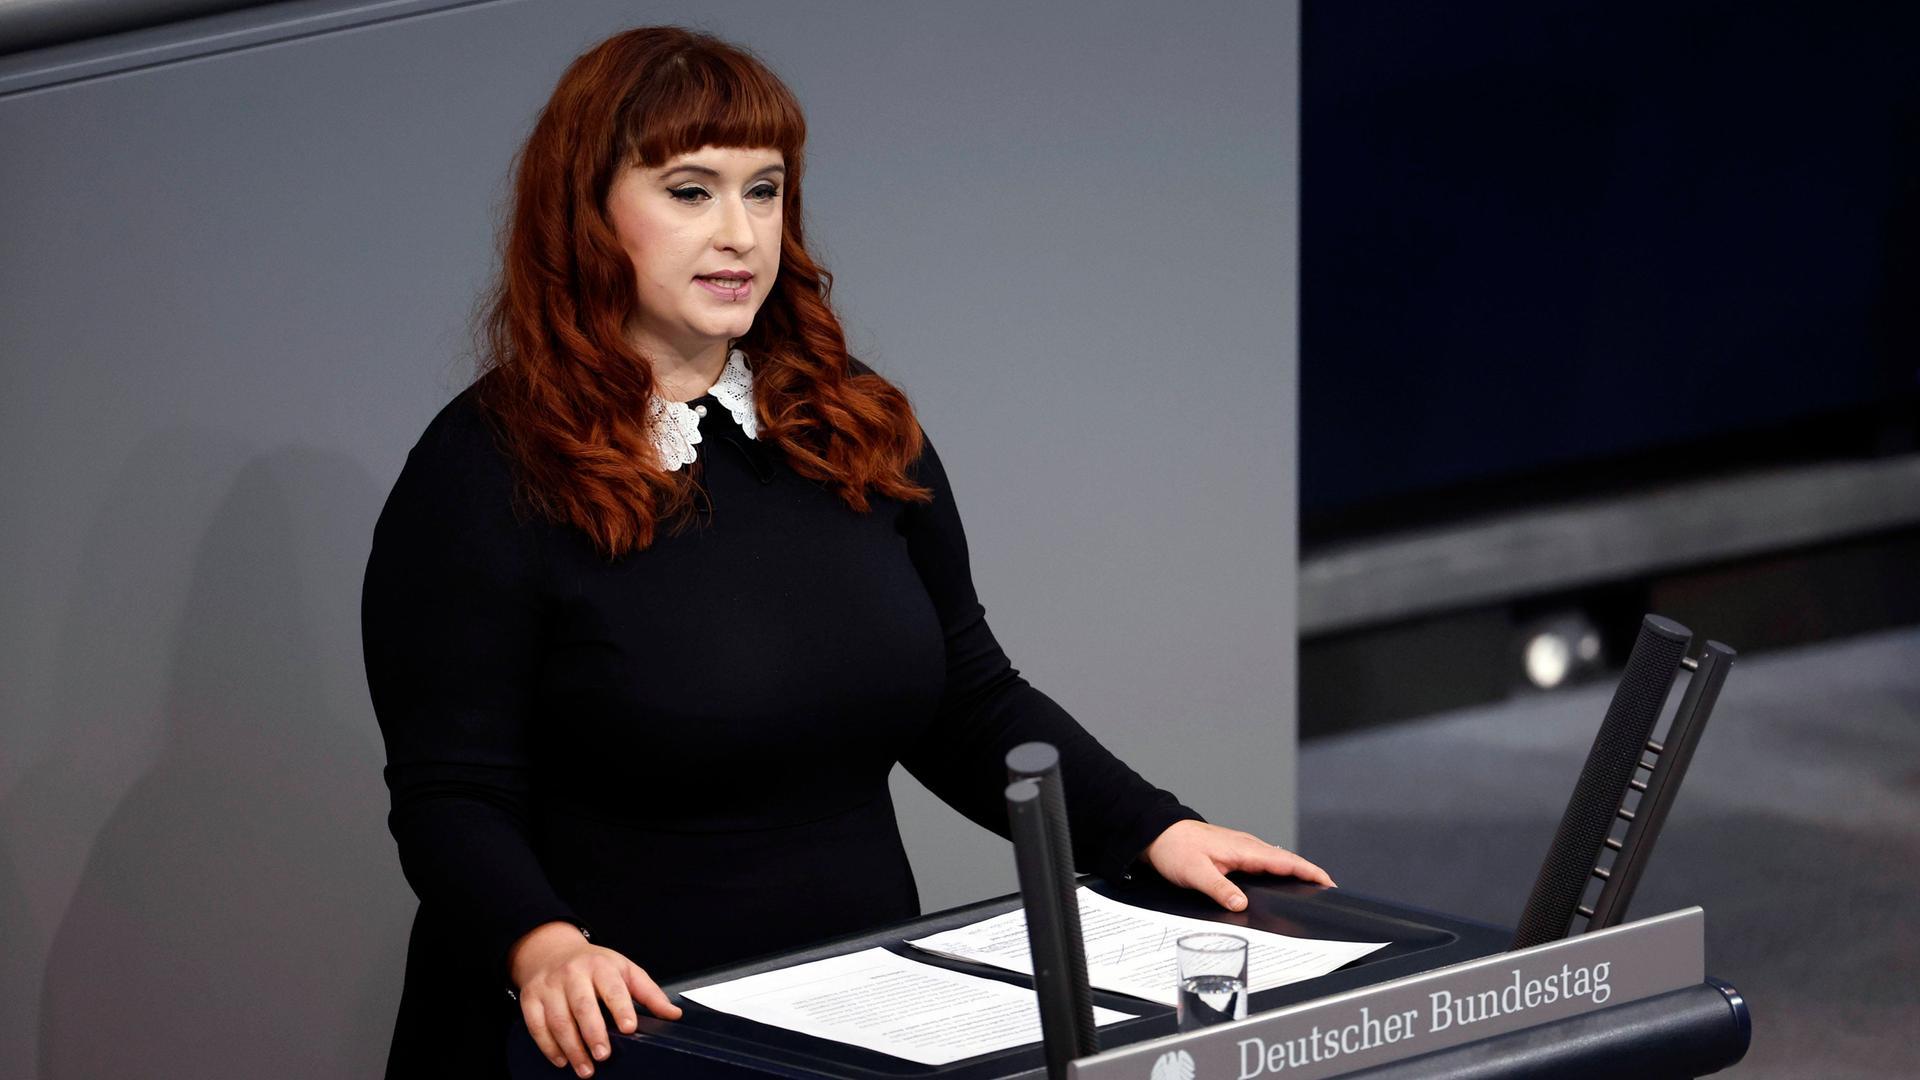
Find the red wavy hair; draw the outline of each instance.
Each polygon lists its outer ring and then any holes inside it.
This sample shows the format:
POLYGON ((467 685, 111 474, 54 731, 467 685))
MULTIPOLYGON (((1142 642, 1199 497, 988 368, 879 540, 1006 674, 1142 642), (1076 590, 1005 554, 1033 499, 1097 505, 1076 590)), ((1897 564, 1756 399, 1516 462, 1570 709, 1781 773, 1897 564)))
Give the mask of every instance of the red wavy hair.
POLYGON ((931 496, 907 471, 922 449, 922 432, 904 395, 883 377, 854 367, 830 302, 831 277, 806 252, 802 221, 805 121, 796 98, 768 68, 749 53, 714 37, 675 27, 650 27, 619 33, 577 58, 561 78, 518 157, 501 270, 485 316, 479 398, 518 468, 521 494, 548 519, 578 527, 610 558, 649 547, 662 523, 683 519, 697 487, 692 470, 668 471, 654 458, 644 407, 655 387, 650 365, 623 333, 638 305, 636 275, 606 215, 605 198, 618 171, 631 166, 657 167, 674 156, 709 146, 778 149, 784 158, 783 230, 777 279, 747 334, 734 343, 750 356, 760 439, 778 447, 796 472, 824 483, 856 511, 868 511, 872 494, 922 502, 931 496))

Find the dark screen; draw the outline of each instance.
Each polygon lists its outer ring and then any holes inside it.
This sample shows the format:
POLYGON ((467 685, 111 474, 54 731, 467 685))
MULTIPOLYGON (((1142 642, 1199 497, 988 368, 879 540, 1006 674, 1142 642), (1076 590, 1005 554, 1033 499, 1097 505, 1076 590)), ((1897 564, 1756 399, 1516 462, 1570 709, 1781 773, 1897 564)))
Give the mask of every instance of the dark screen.
POLYGON ((1448 504, 1450 494, 1512 490, 1574 494, 1635 470, 1820 449, 1842 432, 1911 423, 1920 360, 1920 5, 1525 2, 1309 2, 1305 7, 1302 163, 1302 523, 1305 537, 1361 521, 1383 525, 1448 504))

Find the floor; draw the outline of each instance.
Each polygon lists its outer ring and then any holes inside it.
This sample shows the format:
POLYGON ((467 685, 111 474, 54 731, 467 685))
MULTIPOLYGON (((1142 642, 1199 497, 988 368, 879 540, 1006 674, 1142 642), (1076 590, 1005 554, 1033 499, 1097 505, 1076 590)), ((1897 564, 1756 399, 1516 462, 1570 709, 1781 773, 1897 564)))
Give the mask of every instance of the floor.
MULTIPOLYGON (((1699 904, 1707 911, 1708 970, 1742 990, 1754 1015, 1753 1044, 1746 1059, 1724 1075, 1750 1080, 1794 1077, 1914 1077, 1920 1071, 1920 774, 1920 627, 1742 658, 1735 664, 1628 917, 1699 904)), ((1301 753, 1301 850, 1355 891, 1510 925, 1514 924, 1613 690, 1609 681, 1307 742, 1301 753)))

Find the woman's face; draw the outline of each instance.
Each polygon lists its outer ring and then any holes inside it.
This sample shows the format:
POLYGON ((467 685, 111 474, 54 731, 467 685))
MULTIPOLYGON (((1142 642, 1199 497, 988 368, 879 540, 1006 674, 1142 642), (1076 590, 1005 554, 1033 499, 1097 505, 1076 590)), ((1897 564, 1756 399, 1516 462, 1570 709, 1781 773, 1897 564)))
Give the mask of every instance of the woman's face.
POLYGON ((627 167, 617 174, 607 196, 607 214, 636 272, 639 310, 629 331, 643 352, 692 360, 745 334, 773 285, 779 266, 785 175, 783 154, 776 150, 707 147, 671 158, 659 168, 627 167))

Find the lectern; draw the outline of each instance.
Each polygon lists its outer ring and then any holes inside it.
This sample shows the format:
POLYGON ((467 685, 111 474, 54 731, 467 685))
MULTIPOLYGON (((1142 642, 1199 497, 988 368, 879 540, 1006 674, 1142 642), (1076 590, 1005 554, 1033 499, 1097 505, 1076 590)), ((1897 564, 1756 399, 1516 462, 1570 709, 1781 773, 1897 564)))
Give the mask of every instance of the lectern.
MULTIPOLYGON (((775 1028, 704 1008, 681 995, 686 989, 879 945, 922 962, 1031 987, 1028 977, 924 954, 903 943, 1019 908, 1018 897, 1007 897, 932 914, 889 927, 681 980, 664 988, 686 1009, 681 1021, 667 1022, 643 1016, 635 1036, 614 1035, 614 1054, 595 1068, 598 1080, 685 1078, 689 1080, 744 1080, 748 1078, 982 1080, 1046 1077, 1046 1064, 1040 1044, 935 1068, 775 1028)), ((1692 987, 1480 1039, 1364 1071, 1320 1074, 1368 1077, 1670 1076, 1702 1076, 1739 1060, 1750 1041, 1747 1008, 1731 986, 1704 979, 1692 987)), ((1251 901, 1246 912, 1227 913, 1205 897, 1155 881, 1087 884, 1122 902, 1219 922, 1223 929, 1246 926, 1294 936, 1393 943, 1327 976, 1252 994, 1248 1025, 1284 1010, 1508 953, 1513 930, 1290 880, 1235 877, 1251 901)), ((1175 1013, 1163 1005, 1095 990, 1093 1003, 1139 1016, 1099 1030, 1102 1055, 1074 1063, 1085 1074, 1086 1063, 1176 1035, 1175 1013)), ((546 1062, 522 1027, 516 1026, 508 1049, 514 1080, 552 1080, 573 1075, 546 1062)), ((1143 1080, 1180 1074, 1154 1071, 1157 1054, 1129 1073, 1143 1080)), ((1214 1080, 1213 1073, 1195 1072, 1188 1080, 1214 1080)), ((1217 1080, 1239 1080, 1238 1069, 1217 1080)), ((1258 1074, 1286 1078, 1288 1070, 1258 1074)))

